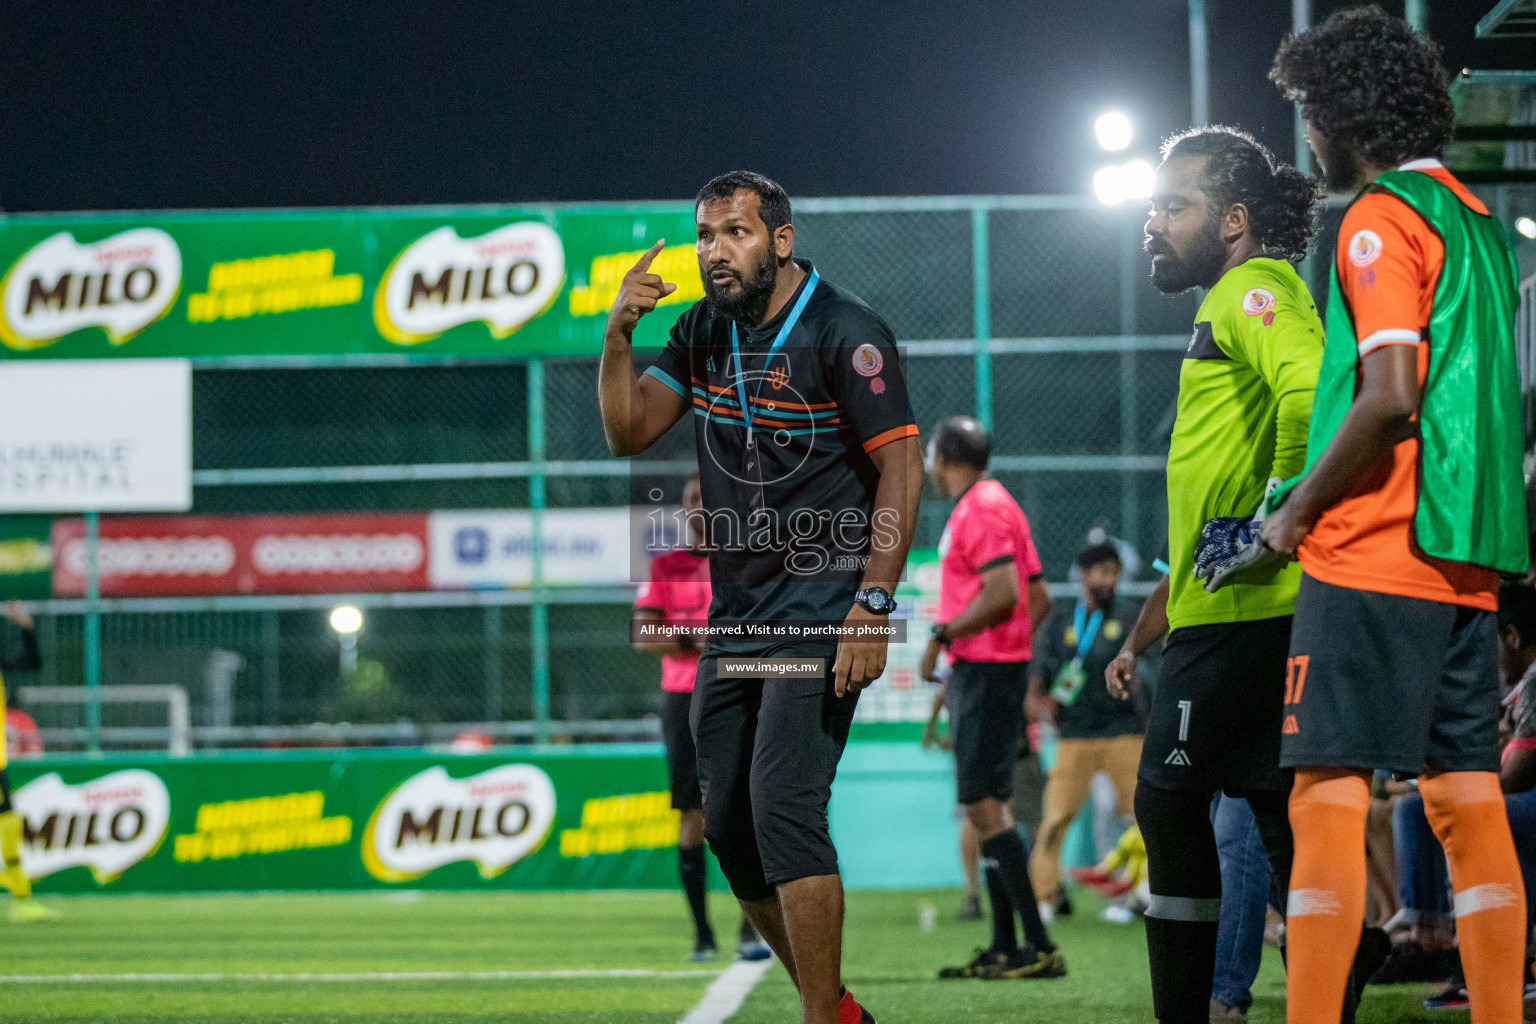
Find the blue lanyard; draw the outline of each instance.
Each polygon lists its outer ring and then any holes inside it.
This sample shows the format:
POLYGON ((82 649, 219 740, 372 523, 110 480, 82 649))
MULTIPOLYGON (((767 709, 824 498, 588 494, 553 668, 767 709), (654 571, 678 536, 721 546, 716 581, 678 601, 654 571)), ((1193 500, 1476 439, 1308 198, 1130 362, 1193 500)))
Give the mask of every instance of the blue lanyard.
POLYGON ((1091 647, 1101 626, 1104 616, 1102 610, 1096 610, 1091 618, 1087 617, 1085 605, 1079 600, 1074 610, 1074 631, 1078 639, 1076 660, 1081 661, 1091 647))
MULTIPOLYGON (((819 274, 813 266, 809 279, 770 347, 764 365, 765 369, 782 346, 796 324, 819 281, 819 274)), ((746 427, 748 448, 754 444, 752 415, 747 400, 736 325, 732 320, 731 327, 731 341, 735 370, 736 386, 742 414, 746 427)), ((754 403, 759 396, 763 379, 760 375, 753 397, 754 403)))

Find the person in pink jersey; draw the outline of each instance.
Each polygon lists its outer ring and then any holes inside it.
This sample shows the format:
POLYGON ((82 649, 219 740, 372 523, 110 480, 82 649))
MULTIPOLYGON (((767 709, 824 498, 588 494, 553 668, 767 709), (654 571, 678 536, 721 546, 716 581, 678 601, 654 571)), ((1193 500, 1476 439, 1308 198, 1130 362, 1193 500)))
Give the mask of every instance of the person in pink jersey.
POLYGON ((1040 563, 1023 510, 1000 483, 985 476, 991 449, 991 437, 976 419, 955 416, 940 423, 929 445, 926 468, 939 493, 957 501, 940 541, 940 597, 936 623, 922 663, 922 676, 932 680, 940 651, 947 649, 952 671, 946 684, 959 801, 979 837, 993 917, 993 943, 967 964, 941 971, 940 977, 1049 978, 1065 976, 1065 964, 1042 921, 1028 869, 1028 854, 1011 812, 1014 765, 1023 716, 1033 632, 1051 608, 1040 563), (1026 942, 1020 949, 1014 926, 1015 912, 1021 921, 1026 942))
MULTIPOLYGON (((712 596, 702 517, 702 502, 698 475, 693 475, 686 482, 681 500, 691 535, 688 546, 656 556, 650 564, 650 579, 639 588, 633 614, 637 648, 661 656, 663 702, 662 729, 669 773, 672 807, 680 812, 679 873, 695 926, 694 962, 708 962, 718 958, 717 944, 707 916, 707 874, 703 806, 694 742, 689 719, 701 641, 684 633, 673 639, 641 639, 638 627, 659 624, 705 628, 712 596)), ((737 958, 760 961, 772 954, 744 916, 738 944, 737 958)))

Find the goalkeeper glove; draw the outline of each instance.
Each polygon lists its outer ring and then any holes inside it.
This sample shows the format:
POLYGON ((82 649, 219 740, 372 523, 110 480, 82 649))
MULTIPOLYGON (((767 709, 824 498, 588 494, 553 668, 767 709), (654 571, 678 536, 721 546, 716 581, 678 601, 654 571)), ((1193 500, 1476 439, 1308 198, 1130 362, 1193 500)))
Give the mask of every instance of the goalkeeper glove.
MULTIPOLYGON (((1267 563, 1278 558, 1279 554, 1263 544, 1260 538, 1260 530, 1266 514, 1266 502, 1261 501, 1258 509, 1251 517, 1232 516, 1214 517, 1205 524, 1196 547, 1194 575, 1204 581, 1204 588, 1209 592, 1216 592, 1233 573, 1267 563)), ((1266 498, 1282 481, 1278 477, 1271 478, 1266 488, 1266 498)))

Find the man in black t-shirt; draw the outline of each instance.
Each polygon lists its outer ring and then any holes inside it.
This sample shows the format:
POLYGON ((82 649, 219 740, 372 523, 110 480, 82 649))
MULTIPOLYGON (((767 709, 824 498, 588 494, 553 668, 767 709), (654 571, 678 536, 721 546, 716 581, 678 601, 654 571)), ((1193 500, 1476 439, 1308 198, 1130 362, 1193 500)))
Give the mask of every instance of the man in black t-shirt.
POLYGON ((1133 799, 1147 717, 1143 700, 1116 700, 1102 683, 1106 668, 1117 655, 1138 609, 1115 597, 1122 566, 1115 547, 1103 544, 1089 547, 1078 556, 1083 594, 1072 603, 1056 607, 1042 626, 1031 668, 1028 702, 1033 717, 1053 722, 1057 731, 1056 758, 1045 789, 1043 820, 1031 859, 1031 878, 1042 901, 1051 901, 1059 886, 1061 849, 1064 836, 1089 795, 1093 775, 1104 770, 1116 788, 1118 811, 1127 820, 1133 815, 1133 799))
POLYGON ((826 817, 830 790, 860 691, 885 669, 886 637, 834 638, 804 629, 885 627, 910 543, 923 481, 922 458, 893 334, 868 305, 821 279, 810 262, 794 258, 789 200, 777 183, 750 172, 734 172, 708 182, 696 199, 697 252, 707 297, 681 316, 658 360, 637 378, 630 343, 635 323, 676 288, 648 270, 663 242, 657 242, 626 276, 610 314, 599 375, 598 400, 611 452, 638 456, 692 410, 710 555, 711 629, 735 628, 729 638, 710 637, 701 655, 691 714, 704 803, 706 836, 736 896, 797 984, 807 1024, 873 1020, 840 985, 842 889, 826 817), (787 658, 821 660, 809 677, 776 675, 787 658), (732 664, 750 659, 746 678, 732 664))

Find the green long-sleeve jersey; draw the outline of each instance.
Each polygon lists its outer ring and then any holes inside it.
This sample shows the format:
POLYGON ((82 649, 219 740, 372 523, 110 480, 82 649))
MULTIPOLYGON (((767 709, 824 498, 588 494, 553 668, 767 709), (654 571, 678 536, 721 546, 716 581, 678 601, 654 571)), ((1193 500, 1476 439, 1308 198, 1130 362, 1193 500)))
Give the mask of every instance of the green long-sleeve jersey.
POLYGON ((1212 517, 1252 515, 1258 508, 1270 477, 1288 478, 1297 474, 1305 462, 1307 431, 1322 354, 1324 331, 1309 292, 1290 263, 1262 256, 1248 260, 1224 274, 1202 302, 1181 369, 1176 417, 1167 466, 1170 568, 1169 627, 1255 620, 1292 614, 1300 576, 1300 566, 1273 563, 1236 574, 1221 590, 1209 594, 1192 574, 1196 544, 1205 523, 1212 517))

